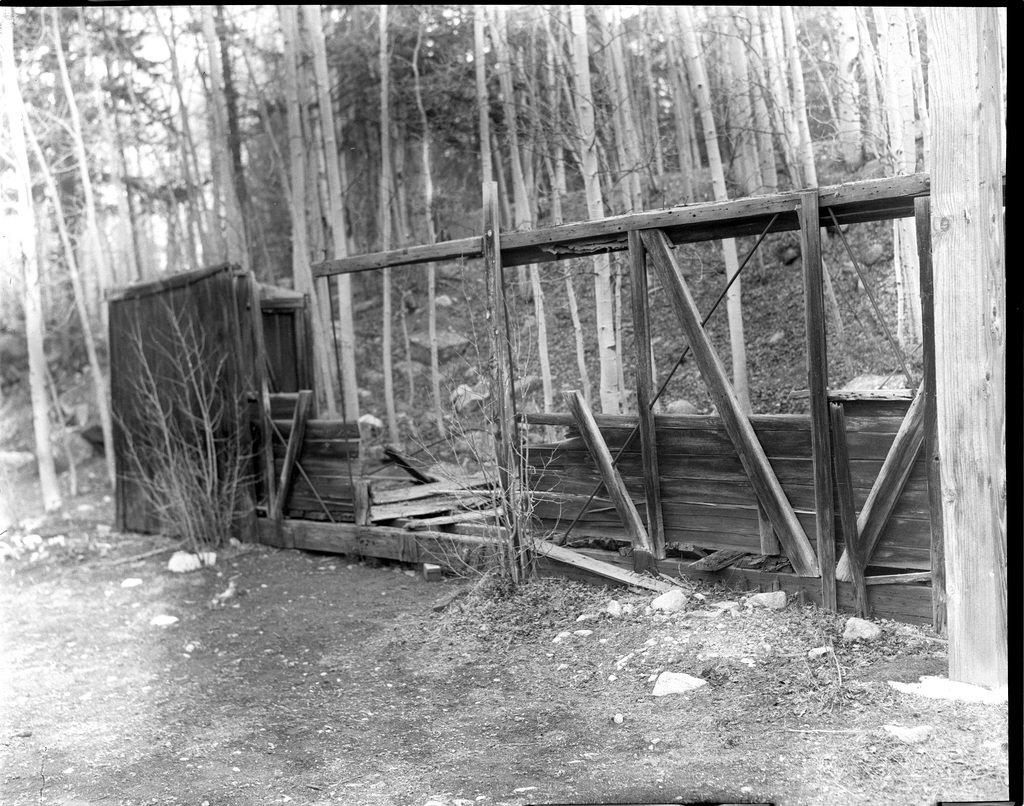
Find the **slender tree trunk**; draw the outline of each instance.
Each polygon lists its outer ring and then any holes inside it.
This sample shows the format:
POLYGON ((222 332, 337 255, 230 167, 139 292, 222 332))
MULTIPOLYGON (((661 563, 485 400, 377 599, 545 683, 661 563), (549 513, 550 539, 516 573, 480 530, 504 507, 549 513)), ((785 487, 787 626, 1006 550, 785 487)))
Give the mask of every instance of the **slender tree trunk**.
POLYGON ((793 93, 793 109, 797 124, 798 138, 797 151, 801 167, 801 171, 804 187, 818 187, 813 148, 807 116, 807 106, 802 63, 800 57, 800 50, 792 6, 780 6, 785 43, 785 47, 789 55, 789 63, 793 93))
POLYGON ((653 154, 654 168, 654 187, 660 192, 665 171, 664 151, 661 137, 661 131, 659 111, 658 91, 651 65, 650 45, 651 41, 650 33, 646 29, 646 25, 649 21, 651 11, 646 11, 644 15, 645 28, 639 38, 640 56, 643 81, 647 88, 648 121, 650 126, 649 143, 651 150, 647 154, 653 154))
MULTIPOLYGON (((422 131, 421 140, 421 156, 424 187, 424 203, 428 244, 436 243, 436 237, 431 154, 432 136, 422 96, 422 84, 419 69, 419 55, 426 20, 421 19, 417 32, 417 38, 412 57, 412 67, 414 79, 414 93, 422 131)), ((428 336, 430 347, 431 385, 435 420, 440 437, 444 438, 448 435, 444 417, 440 389, 440 374, 437 344, 436 268, 434 263, 429 263, 427 269, 428 299, 428 336)))
POLYGON ((781 25, 774 12, 773 7, 762 7, 760 11, 767 63, 770 74, 772 101, 772 111, 776 118, 776 129, 780 135, 780 140, 791 186, 797 189, 800 185, 797 150, 799 134, 793 110, 793 106, 786 78, 785 60, 781 25))
POLYGON ((855 7, 861 51, 860 57, 862 71, 864 76, 868 110, 868 114, 864 124, 865 142, 875 159, 882 159, 886 140, 884 133, 883 115, 879 89, 879 69, 876 51, 873 45, 867 22, 867 11, 861 7, 855 7))
POLYGON ((745 195, 754 195, 762 191, 761 167, 757 153, 756 128, 749 90, 752 83, 746 53, 746 47, 738 29, 731 39, 724 63, 729 77, 731 90, 730 94, 735 101, 735 115, 730 115, 735 125, 733 140, 733 148, 737 158, 734 169, 734 176, 738 175, 738 183, 745 195))
MULTIPOLYGON (((92 182, 89 173, 89 165, 78 107, 68 72, 60 34, 58 9, 52 9, 52 28, 55 48, 63 89, 68 105, 71 125, 69 130, 75 150, 80 180, 82 184, 86 247, 85 252, 89 258, 88 262, 102 298, 102 292, 113 284, 113 277, 105 253, 97 217, 97 210, 92 182)), ((98 302, 99 314, 105 330, 108 324, 106 303, 98 302)))
POLYGON ((99 363, 95 339, 85 302, 85 295, 78 264, 62 207, 58 189, 43 154, 28 117, 24 117, 24 131, 27 141, 31 146, 53 206, 56 225, 70 276, 76 309, 81 323, 88 362, 93 379, 94 390, 103 438, 109 484, 114 485, 116 478, 112 420, 107 385, 99 363))
MULTIPOLYGON (((390 134, 390 86, 388 44, 388 5, 381 5, 379 21, 380 123, 380 139, 381 167, 379 201, 379 217, 383 252, 391 249, 391 217, 390 194, 392 182, 390 134)), ((382 362, 384 377, 384 388, 388 433, 391 440, 395 443, 400 439, 394 395, 392 353, 392 281, 390 267, 382 270, 382 301, 383 317, 382 362)))
MULTIPOLYGON (((595 220, 605 217, 598 156, 594 106, 591 88, 585 9, 579 5, 571 7, 574 76, 576 84, 580 158, 589 218, 595 220)), ((621 396, 617 384, 618 370, 616 356, 611 266, 608 254, 594 256, 595 316, 597 327, 600 375, 600 398, 603 413, 618 413, 621 396)))
POLYGON ((607 22, 607 33, 610 55, 611 72, 609 77, 615 100, 615 109, 622 135, 622 151, 619 169, 627 174, 620 180, 625 182, 629 202, 626 212, 638 212, 643 210, 643 198, 641 178, 642 163, 640 153, 639 137, 636 126, 637 119, 628 85, 622 43, 623 31, 621 21, 621 13, 617 6, 609 6, 610 18, 607 22))
POLYGON ((933 240, 938 438, 941 469, 949 648, 949 679, 991 687, 1008 685, 1006 421, 1006 289, 1002 163, 1002 95, 997 12, 992 8, 929 8, 930 53, 929 82, 932 103, 933 153, 931 232, 933 240))
POLYGON ((917 113, 918 129, 921 135, 923 144, 923 160, 921 164, 921 170, 928 171, 931 163, 930 158, 930 148, 931 130, 920 46, 920 35, 914 8, 909 7, 904 9, 906 15, 911 62, 913 66, 913 76, 914 96, 917 113))
POLYGON ((860 89, 856 72, 859 55, 861 51, 856 12, 852 6, 840 6, 836 8, 837 34, 839 45, 837 72, 837 110, 838 136, 842 157, 847 170, 856 170, 862 163, 862 145, 860 105, 860 89))
POLYGON ((214 179, 215 203, 222 198, 224 213, 223 222, 217 222, 223 228, 226 260, 240 266, 246 272, 251 271, 251 266, 242 211, 231 166, 227 104, 225 98, 223 66, 212 6, 202 5, 202 30, 207 52, 207 63, 210 77, 209 94, 209 104, 212 127, 209 145, 214 179))
POLYGON ((494 173, 491 155, 491 140, 489 110, 489 98, 487 89, 485 69, 485 5, 474 5, 474 58, 475 84, 478 115, 482 182, 486 183, 494 180, 494 173))
MULTIPOLYGON (((711 97, 700 47, 689 7, 681 5, 678 9, 683 25, 682 43, 688 63, 688 72, 692 81, 692 90, 696 98, 703 126, 705 145, 709 160, 715 201, 722 201, 728 198, 724 170, 719 149, 717 132, 712 113, 711 97)), ((741 280, 736 279, 728 291, 726 298, 730 328, 733 386, 742 410, 748 414, 752 411, 749 395, 741 303, 741 280)), ((731 280, 740 267, 734 238, 722 239, 723 254, 727 280, 731 280)))
POLYGON ((675 127, 678 167, 680 173, 683 201, 686 205, 697 200, 694 191, 694 174, 696 166, 692 158, 692 148, 689 137, 688 119, 690 115, 689 95, 686 88, 685 68, 677 53, 676 47, 675 26, 671 24, 671 12, 668 6, 661 7, 663 28, 670 33, 666 39, 670 80, 673 93, 673 115, 675 127))
POLYGON ((295 290, 308 296, 313 327, 313 347, 319 406, 332 418, 337 417, 337 405, 335 395, 334 376, 328 342, 328 329, 323 319, 321 306, 311 270, 306 209, 306 148, 302 132, 298 62, 300 48, 298 6, 279 6, 285 49, 285 88, 289 143, 289 158, 292 192, 289 206, 292 226, 292 258, 293 280, 295 290))
POLYGON ((771 119, 765 97, 768 87, 768 81, 764 63, 761 23, 756 7, 745 6, 744 11, 749 27, 749 45, 751 53, 750 63, 752 79, 751 89, 755 129, 757 133, 757 147, 762 183, 765 193, 775 193, 778 189, 778 177, 771 119))
POLYGON ((26 115, 17 77, 17 69, 14 61, 13 12, 8 7, 0 9, 0 63, 7 116, 10 128, 14 167, 17 183, 17 210, 22 224, 14 229, 18 243, 24 286, 24 313, 29 362, 29 382, 32 406, 36 456, 44 508, 49 512, 58 509, 62 503, 52 450, 47 393, 45 380, 47 371, 44 344, 45 322, 41 294, 38 257, 35 239, 37 229, 32 201, 32 190, 24 127, 26 115))
MULTIPOLYGON (((343 202, 340 157, 330 85, 324 37, 324 26, 319 4, 305 7, 307 33, 313 56, 313 67, 316 80, 328 191, 328 208, 331 233, 332 257, 343 258, 348 256, 347 231, 348 226, 347 213, 343 202)), ((346 273, 335 277, 335 288, 338 305, 338 336, 341 371, 341 393, 343 418, 355 423, 359 417, 359 404, 355 352, 355 339, 351 276, 346 273)))

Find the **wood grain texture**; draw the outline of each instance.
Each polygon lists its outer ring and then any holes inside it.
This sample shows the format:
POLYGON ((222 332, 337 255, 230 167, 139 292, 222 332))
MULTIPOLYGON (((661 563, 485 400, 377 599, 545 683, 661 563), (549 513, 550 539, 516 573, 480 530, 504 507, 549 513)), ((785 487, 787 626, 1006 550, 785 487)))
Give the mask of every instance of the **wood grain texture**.
POLYGON ((830 412, 832 435, 832 446, 837 496, 836 496, 844 540, 858 607, 858 614, 863 618, 870 618, 870 607, 866 590, 865 577, 866 562, 858 529, 849 470, 849 463, 846 441, 845 421, 842 403, 830 403, 830 412))
POLYGON ((704 381, 755 490, 785 548, 786 553, 798 574, 808 576, 818 576, 817 559, 805 533, 797 520, 748 419, 741 410, 729 383, 725 370, 701 324, 701 318, 665 235, 657 231, 645 231, 642 235, 643 242, 684 332, 704 381))

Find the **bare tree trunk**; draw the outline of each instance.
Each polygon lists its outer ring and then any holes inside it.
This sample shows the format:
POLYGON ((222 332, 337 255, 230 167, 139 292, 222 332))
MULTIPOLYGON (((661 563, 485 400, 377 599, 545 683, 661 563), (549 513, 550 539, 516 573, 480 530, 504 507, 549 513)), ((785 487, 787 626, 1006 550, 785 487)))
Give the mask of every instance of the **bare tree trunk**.
MULTIPOLYGON (((334 111, 332 103, 321 12, 319 4, 305 7, 308 37, 313 55, 313 67, 316 78, 328 189, 328 207, 330 219, 332 254, 334 258, 348 257, 347 230, 347 212, 343 201, 339 149, 337 141, 334 111)), ((338 335, 341 373, 342 416, 351 423, 359 419, 359 404, 355 352, 355 338, 351 278, 347 273, 335 277, 335 289, 338 302, 338 335)))
POLYGON ((309 296, 313 329, 313 345, 315 374, 317 382, 318 401, 331 418, 337 417, 334 376, 329 350, 328 333, 311 270, 309 252, 305 194, 306 190, 306 148, 302 133, 298 63, 300 46, 298 12, 297 6, 279 6, 285 49, 285 82, 289 143, 289 157, 292 193, 289 206, 292 226, 292 264, 294 289, 309 296))
POLYGON ((789 63, 793 93, 793 108, 797 126, 798 135, 797 152, 800 162, 804 187, 818 187, 813 148, 807 116, 807 107, 802 65, 800 57, 800 50, 792 6, 780 6, 785 43, 785 47, 789 54, 789 63))
POLYGON ((675 126, 678 167, 681 177, 683 202, 689 204, 696 200, 693 183, 694 179, 695 164, 692 158, 692 148, 689 137, 688 119, 690 115, 689 95, 686 88, 685 69, 677 54, 676 47, 675 26, 671 24, 671 10, 666 6, 661 7, 663 25, 666 31, 670 32, 666 39, 668 58, 668 67, 673 95, 673 115, 675 126))
MULTIPOLYGON (((682 23, 682 41, 693 86, 692 90, 696 98, 703 126, 705 145, 710 164, 713 188, 716 202, 728 199, 724 170, 718 145, 717 132, 712 112, 710 91, 695 29, 689 7, 681 5, 678 9, 682 23)), ((741 281, 737 278, 728 291, 726 299, 730 329, 733 387, 742 410, 748 414, 752 411, 749 395, 741 303, 741 281)), ((734 238, 722 239, 723 254, 727 279, 731 280, 740 267, 734 238)))
MULTIPOLYGON (((379 28, 380 114, 380 135, 381 169, 379 199, 379 217, 383 251, 389 251, 391 244, 391 216, 390 195, 392 180, 390 134, 390 88, 388 42, 388 5, 380 5, 379 28)), ((384 376, 384 388, 388 433, 391 440, 396 442, 400 439, 394 395, 392 345, 392 281, 390 267, 382 270, 382 325, 383 329, 382 348, 382 364, 384 376)))
MULTIPOLYGON (((101 297, 104 290, 111 287, 113 279, 109 264, 104 253, 104 247, 97 219, 97 210, 92 182, 89 173, 88 159, 78 107, 68 72, 59 29, 58 9, 52 9, 52 27, 55 50, 64 91, 71 120, 70 133, 75 150, 79 174, 83 192, 83 208, 85 224, 85 239, 87 246, 85 252, 89 257, 89 265, 97 282, 101 297)), ((97 301, 101 320, 105 329, 107 325, 107 308, 105 303, 97 301)))
POLYGON ((904 9, 906 15, 910 55, 913 66, 913 77, 914 95, 917 112, 917 130, 921 133, 923 148, 923 160, 920 167, 924 171, 928 171, 930 166, 930 148, 931 130, 920 46, 919 31, 914 8, 908 7, 904 9))
POLYGON ((760 11, 766 58, 770 74, 772 101, 772 112, 776 118, 776 130, 779 134, 791 186, 797 189, 800 185, 797 151, 799 134, 793 111, 793 107, 786 79, 784 48, 780 24, 774 13, 773 7, 761 7, 760 11))
POLYGON ((57 187, 27 116, 24 120, 25 135, 33 150, 51 200, 58 232, 63 249, 72 285, 76 309, 80 319, 88 361, 93 379, 95 397, 101 425, 109 484, 114 485, 116 478, 112 420, 106 381, 100 366, 92 326, 85 303, 85 294, 77 261, 57 187))
POLYGON ((657 89, 651 65, 650 44, 651 39, 650 34, 646 29, 646 24, 650 18, 650 10, 644 16, 645 27, 639 38, 640 58, 642 65, 642 78, 647 87, 648 121, 650 126, 649 143, 651 149, 648 154, 653 153, 654 167, 654 187, 660 191, 662 186, 662 179, 665 172, 664 152, 662 142, 657 89))
POLYGON ((29 362, 29 382, 32 405, 37 464, 44 507, 48 511, 57 510, 62 503, 53 457, 50 435, 49 410, 45 380, 47 371, 44 344, 45 323, 41 295, 38 257, 35 240, 36 232, 35 213, 32 204, 32 190, 24 127, 26 115, 17 79, 17 70, 14 60, 13 27, 13 13, 9 7, 0 8, 0 63, 6 107, 11 133, 11 143, 17 180, 17 208, 22 224, 14 230, 18 241, 24 286, 24 313, 29 362))
MULTIPOLYGON (((571 7, 574 76, 576 84, 580 158, 589 218, 594 221, 605 216, 598 157, 594 107, 591 88, 585 9, 579 5, 571 7)), ((603 254, 593 257, 594 270, 595 314, 598 340, 600 375, 600 395, 602 411, 606 413, 619 413, 620 391, 617 387, 618 367, 617 367, 611 268, 609 255, 603 254)))
POLYGON ((749 61, 753 80, 751 85, 755 128, 757 132, 757 147, 762 183, 765 193, 775 193, 778 189, 778 178, 771 119, 765 97, 768 87, 768 81, 764 61, 761 23, 756 7, 744 6, 744 12, 750 29, 749 42, 752 56, 749 61))
POLYGON ((216 223, 223 228, 226 260, 241 267, 247 274, 251 269, 251 265, 242 212, 231 167, 231 158, 228 141, 229 137, 225 96, 223 68, 212 7, 208 5, 202 5, 202 31, 207 51, 207 63, 210 77, 209 96, 210 117, 212 124, 209 147, 215 183, 214 188, 215 197, 222 198, 225 214, 222 222, 216 223))
POLYGON ((478 112, 482 182, 486 183, 495 179, 491 155, 491 139, 489 115, 489 99, 487 90, 485 68, 485 5, 474 5, 474 63, 476 96, 478 112))
POLYGON ((629 91, 622 45, 622 35, 621 13, 617 6, 608 6, 610 18, 607 22, 607 34, 610 56, 610 72, 609 81, 614 100, 615 112, 622 135, 620 170, 626 174, 620 181, 624 181, 629 202, 626 212, 638 212, 643 210, 643 197, 641 179, 642 162, 640 155, 639 137, 634 123, 637 119, 629 91))
POLYGON ((843 161, 848 170, 856 170, 862 163, 862 145, 860 105, 860 89, 856 73, 858 57, 861 51, 856 12, 852 6, 838 6, 836 10, 838 48, 837 81, 838 85, 837 102, 838 137, 843 161))
POLYGON ((949 679, 989 687, 1008 686, 1006 419, 1006 281, 1002 162, 1002 95, 997 12, 992 8, 938 8, 929 10, 930 51, 929 74, 934 128, 931 223, 933 241, 938 439, 941 469, 949 648, 949 679))
POLYGON ((886 138, 884 132, 883 115, 879 91, 879 69, 876 51, 873 45, 867 23, 867 11, 862 7, 855 7, 861 51, 860 59, 865 81, 865 87, 868 105, 868 113, 865 123, 865 141, 874 158, 881 159, 886 138))
MULTIPOLYGON (((421 141, 421 155, 424 186, 424 203, 428 244, 436 243, 436 237, 431 154, 432 136, 422 96, 422 85, 419 69, 419 55, 426 20, 421 19, 417 32, 417 38, 412 57, 412 67, 414 79, 414 92, 422 130, 421 141)), ((441 399, 439 361, 437 346, 436 268, 434 263, 429 263, 427 269, 428 297, 428 337, 430 344, 431 385, 434 408, 434 416, 440 438, 445 438, 447 434, 441 399)))

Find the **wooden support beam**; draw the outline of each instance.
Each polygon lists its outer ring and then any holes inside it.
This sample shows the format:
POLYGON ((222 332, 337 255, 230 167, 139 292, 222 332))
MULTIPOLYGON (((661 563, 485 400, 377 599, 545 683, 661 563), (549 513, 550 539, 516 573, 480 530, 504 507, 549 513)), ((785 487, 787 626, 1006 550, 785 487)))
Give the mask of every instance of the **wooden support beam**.
POLYGON ((632 230, 628 235, 630 252, 631 294, 636 362, 636 396, 643 467, 647 518, 647 530, 650 537, 654 556, 662 560, 665 556, 664 524, 662 512, 657 440, 652 404, 655 395, 651 349, 651 335, 648 302, 648 282, 645 251, 638 231, 632 230))
POLYGON ((770 520, 763 506, 758 502, 757 506, 758 522, 758 527, 760 543, 760 551, 762 555, 769 556, 774 556, 780 554, 782 550, 781 544, 778 537, 775 533, 770 520))
POLYGON ((635 554, 646 553, 647 557, 639 559, 639 565, 645 568, 650 566, 649 558, 654 555, 654 548, 648 533, 618 471, 614 466, 611 454, 602 436, 595 420, 581 393, 577 391, 564 392, 563 397, 599 472, 605 488, 614 506, 625 531, 633 546, 635 566, 637 562, 635 554))
POLYGON ((851 480, 844 411, 842 403, 831 403, 830 409, 832 432, 832 446, 839 511, 845 543, 847 548, 859 615, 863 618, 870 618, 870 609, 865 580, 865 559, 861 550, 861 540, 859 535, 851 480))
MULTIPOLYGON (((864 564, 869 565, 883 530, 901 495, 924 440, 924 397, 920 389, 901 425, 858 517, 858 530, 861 537, 861 545, 864 564)), ((836 570, 837 577, 845 583, 852 580, 848 551, 844 551, 836 570)))
POLYGON ((502 261, 497 182, 488 181, 483 184, 483 225, 484 233, 482 246, 488 295, 487 314, 494 370, 491 396, 496 408, 494 425, 497 463, 502 494, 500 498, 509 532, 510 568, 516 583, 525 575, 527 559, 523 550, 521 528, 518 518, 519 508, 514 500, 519 485, 513 483, 519 472, 518 430, 512 396, 512 364, 511 347, 505 334, 507 307, 502 261))
POLYGON ((826 609, 834 611, 836 607, 835 566, 835 543, 832 492, 831 457, 829 430, 828 375, 823 286, 824 267, 821 258, 821 235, 818 191, 802 192, 799 212, 804 282, 804 300, 808 382, 810 405, 818 561, 822 584, 822 599, 826 609))
POLYGON ((802 576, 819 576, 817 558, 773 470, 748 418, 741 411, 722 364, 701 324, 701 317, 665 235, 658 231, 644 231, 641 237, 688 340, 692 353, 725 427, 754 490, 764 507, 796 573, 802 576))
POLYGON ((937 425, 937 404, 935 378, 935 326, 934 293, 930 222, 931 198, 923 197, 915 200, 916 230, 920 271, 920 286, 922 317, 922 342, 924 373, 921 387, 924 397, 924 446, 927 476, 931 534, 931 573, 933 605, 933 627, 938 634, 945 634, 946 618, 945 554, 937 425))
POLYGON ((292 420, 287 445, 277 489, 277 497, 271 516, 276 520, 280 520, 283 516, 284 505, 289 493, 297 459, 302 447, 306 429, 307 418, 313 393, 309 390, 302 390, 299 394, 292 420))
POLYGON ((623 584, 661 593, 671 590, 675 585, 630 571, 543 540, 534 541, 534 550, 537 554, 623 584))
POLYGON ((275 493, 275 468, 273 450, 273 432, 272 409, 267 370, 267 354, 263 331, 262 314, 258 285, 251 270, 247 274, 250 296, 249 303, 250 325, 252 332, 254 370, 258 387, 257 403, 259 411, 260 432, 261 440, 260 451, 263 467, 263 478, 267 500, 267 512, 275 512, 277 508, 277 497, 275 493))

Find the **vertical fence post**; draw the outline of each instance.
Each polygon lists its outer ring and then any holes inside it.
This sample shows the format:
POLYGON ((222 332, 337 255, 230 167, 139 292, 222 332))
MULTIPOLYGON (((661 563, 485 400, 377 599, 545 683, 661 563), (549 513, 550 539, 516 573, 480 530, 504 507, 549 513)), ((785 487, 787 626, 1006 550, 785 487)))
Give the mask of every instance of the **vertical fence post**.
POLYGON ((924 441, 931 534, 930 554, 931 570, 933 626, 937 633, 944 634, 946 626, 945 558, 942 504, 941 497, 940 461, 938 449, 935 367, 935 324, 933 275, 930 224, 931 202, 929 197, 918 197, 915 201, 916 232, 919 256, 922 320, 923 378, 921 392, 924 396, 924 441))
POLYGON ((524 577, 526 559, 523 549, 517 497, 520 493, 518 483, 520 454, 512 393, 511 346, 505 333, 506 302, 500 248, 500 225, 497 182, 485 182, 483 186, 483 253, 488 290, 487 299, 487 315, 492 351, 492 397, 495 407, 495 445, 502 499, 509 539, 510 569, 514 581, 518 583, 524 577))
POLYGON ((828 378, 823 288, 823 266, 821 258, 821 244, 818 190, 812 190, 800 194, 799 214, 804 277, 805 305, 805 321, 811 421, 818 559, 821 576, 823 606, 829 610, 836 611, 835 540, 832 492, 831 453, 827 388, 828 378))

